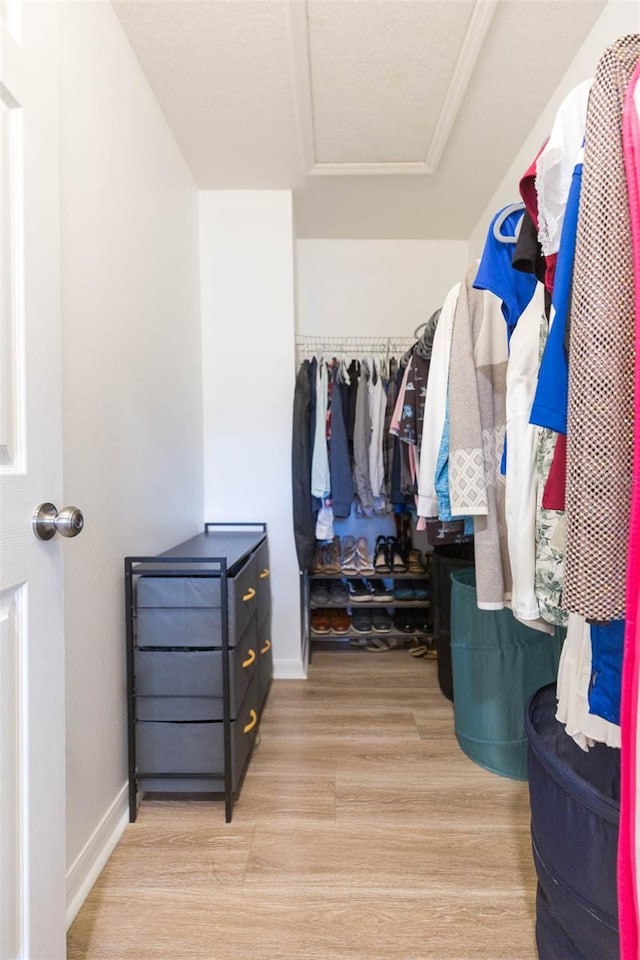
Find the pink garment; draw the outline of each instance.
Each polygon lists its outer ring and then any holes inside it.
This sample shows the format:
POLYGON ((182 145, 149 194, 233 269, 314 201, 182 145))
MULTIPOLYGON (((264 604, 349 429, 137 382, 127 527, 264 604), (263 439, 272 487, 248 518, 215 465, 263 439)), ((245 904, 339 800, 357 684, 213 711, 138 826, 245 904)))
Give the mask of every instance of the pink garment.
MULTIPOLYGON (((636 859, 637 812, 636 808, 638 699, 640 664, 640 482, 640 416, 636 416, 634 424, 634 444, 627 567, 626 612, 621 704, 621 778, 620 825, 618 855, 618 896, 621 960, 638 960, 638 902, 637 897, 638 867, 636 859)), ((640 63, 634 72, 626 94, 623 113, 623 146, 628 189, 633 247, 636 315, 634 384, 636 409, 640 392, 640 124, 634 93, 640 80, 640 63)))

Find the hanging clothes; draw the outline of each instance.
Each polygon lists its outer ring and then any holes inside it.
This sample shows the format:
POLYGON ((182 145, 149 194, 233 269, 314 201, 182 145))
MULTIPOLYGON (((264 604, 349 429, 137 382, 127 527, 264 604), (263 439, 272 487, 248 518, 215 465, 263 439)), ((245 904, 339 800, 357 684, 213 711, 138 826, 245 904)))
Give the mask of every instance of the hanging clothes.
POLYGON ((425 402, 422 439, 420 447, 418 482, 418 515, 425 518, 438 517, 438 500, 435 484, 436 472, 446 414, 450 355, 454 315, 460 289, 459 282, 448 292, 443 304, 434 336, 425 402))
MULTIPOLYGON (((623 649, 620 713, 622 744, 620 829, 618 855, 618 890, 621 954, 622 960, 631 960, 638 955, 639 937, 639 892, 638 841, 640 837, 640 811, 638 807, 638 726, 640 722, 640 417, 635 417, 633 432, 633 449, 625 605, 626 619, 623 649)), ((637 64, 630 81, 623 109, 623 139, 625 166, 628 185, 630 220, 635 270, 634 275, 635 326, 634 395, 640 398, 640 65, 637 64)))
POLYGON ((453 517, 470 515, 474 517, 478 608, 500 610, 511 596, 511 573, 509 564, 504 500, 505 490, 504 476, 499 471, 504 442, 506 410, 507 337, 501 302, 494 294, 473 288, 478 266, 471 264, 461 286, 455 313, 452 339, 449 383, 450 427, 449 482, 453 517))
POLYGON ((299 569, 304 572, 309 568, 315 548, 315 522, 311 494, 311 460, 312 452, 309 425, 311 392, 310 387, 310 363, 306 359, 298 370, 295 386, 293 416, 292 447, 292 489, 294 536, 299 569))
POLYGON ((632 252, 627 190, 622 147, 622 101, 640 54, 640 35, 626 36, 609 47, 599 62, 589 101, 582 188, 576 250, 571 315, 567 468, 567 545, 564 598, 567 608, 593 620, 610 620, 624 617, 626 577, 624 559, 628 542, 633 440, 634 297, 632 252))

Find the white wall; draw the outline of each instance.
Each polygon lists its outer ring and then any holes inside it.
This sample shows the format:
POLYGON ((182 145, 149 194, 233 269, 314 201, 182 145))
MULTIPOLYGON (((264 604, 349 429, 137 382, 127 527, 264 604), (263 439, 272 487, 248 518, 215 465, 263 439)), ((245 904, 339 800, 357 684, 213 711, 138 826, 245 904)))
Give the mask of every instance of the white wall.
POLYGON ((300 647, 299 579, 293 536, 291 490, 291 434, 294 381, 294 284, 292 198, 288 191, 207 191, 200 194, 200 225, 205 487, 205 513, 207 521, 264 521, 268 523, 273 611, 272 632, 275 676, 303 677, 300 647))
POLYGON ((72 916, 122 823, 125 809, 126 741, 123 556, 161 551, 195 533, 203 522, 201 391, 197 203, 196 187, 109 3, 66 3, 63 10, 60 91, 61 127, 64 500, 82 507, 87 525, 79 539, 65 543, 65 581, 67 725, 68 891, 72 916))
POLYGON ((640 3, 636 0, 610 0, 568 69, 550 101, 515 158, 477 223, 469 239, 469 245, 472 256, 479 256, 483 247, 489 223, 496 212, 509 202, 520 199, 518 187, 521 176, 531 163, 551 129, 556 112, 563 99, 579 83, 594 76, 597 64, 606 47, 620 37, 629 33, 640 32, 640 3))
POLYGON ((314 336, 412 336, 415 329, 440 307, 447 292, 464 275, 468 262, 468 245, 466 241, 396 240, 317 240, 298 240, 296 277, 297 299, 297 333, 314 336))

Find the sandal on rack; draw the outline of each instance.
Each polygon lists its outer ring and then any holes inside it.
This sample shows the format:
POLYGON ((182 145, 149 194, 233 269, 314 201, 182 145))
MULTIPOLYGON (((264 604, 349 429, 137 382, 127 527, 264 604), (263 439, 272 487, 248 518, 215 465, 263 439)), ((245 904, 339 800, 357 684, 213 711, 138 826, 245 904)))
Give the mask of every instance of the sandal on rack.
POLYGON ((359 573, 365 576, 371 575, 376 572, 370 557, 369 552, 368 543, 366 537, 362 536, 357 539, 356 550, 358 567, 359 573))
POLYGON ((343 538, 342 544, 341 563, 341 569, 344 574, 350 576, 359 574, 358 556, 356 550, 356 544, 355 537, 348 535, 343 538))
POLYGON ((386 536, 378 536, 376 541, 374 553, 374 562, 375 572, 382 575, 391 573, 391 566, 388 542, 386 536))
POLYGON ((408 572, 421 575, 425 573, 426 569, 423 560, 422 554, 420 550, 413 548, 408 551, 407 556, 408 572))
POLYGON ((371 652, 388 652, 390 648, 389 644, 386 640, 379 637, 369 637, 366 643, 366 649, 371 652))

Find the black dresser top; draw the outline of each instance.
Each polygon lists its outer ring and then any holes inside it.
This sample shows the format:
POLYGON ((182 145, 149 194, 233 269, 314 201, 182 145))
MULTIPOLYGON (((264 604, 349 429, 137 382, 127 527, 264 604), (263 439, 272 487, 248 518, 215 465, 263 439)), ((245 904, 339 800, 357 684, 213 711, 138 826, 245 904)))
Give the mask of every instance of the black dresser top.
POLYGON ((240 568, 245 560, 266 539, 266 525, 259 523, 242 525, 226 524, 205 524, 205 531, 154 557, 135 557, 129 558, 133 563, 133 572, 163 576, 211 576, 220 575, 222 571, 222 561, 226 562, 227 574, 232 577, 240 568), (179 561, 175 564, 170 563, 171 559, 179 561), (188 560, 199 561, 191 565, 188 560))

